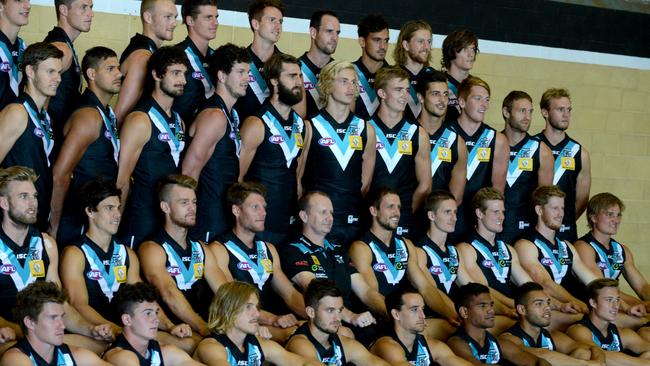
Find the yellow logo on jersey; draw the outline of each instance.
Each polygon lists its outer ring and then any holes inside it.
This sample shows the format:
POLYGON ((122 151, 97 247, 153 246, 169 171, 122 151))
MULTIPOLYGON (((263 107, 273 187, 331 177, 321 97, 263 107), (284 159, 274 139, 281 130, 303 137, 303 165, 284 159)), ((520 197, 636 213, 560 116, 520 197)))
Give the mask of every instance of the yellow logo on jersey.
POLYGON ((194 266, 194 277, 195 279, 199 279, 203 278, 204 272, 204 264, 202 263, 195 263, 194 266))
POLYGON ((452 157, 451 148, 442 147, 438 149, 438 153, 437 156, 440 161, 448 162, 452 162, 452 157))
POLYGON ((575 170, 575 159, 572 157, 561 157, 561 167, 565 169, 566 170, 575 170))
POLYGON ((121 283, 125 283, 127 280, 127 267, 125 266, 117 266, 113 268, 113 269, 116 282, 121 283))
POLYGON ((352 135, 350 136, 349 137, 349 145, 351 149, 356 150, 362 150, 363 148, 363 142, 360 135, 352 135))
POLYGON ((480 162, 488 162, 490 161, 491 153, 491 148, 478 148, 477 155, 479 163, 480 162))
POLYGON ((41 277, 45 277, 45 266, 43 260, 30 260, 29 263, 30 275, 33 277, 39 278, 41 277))
POLYGON ((518 169, 524 171, 532 171, 533 169, 533 163, 532 158, 518 158, 518 169))
POLYGON ((412 155, 412 141, 406 140, 399 140, 398 143, 398 153, 405 155, 412 155))

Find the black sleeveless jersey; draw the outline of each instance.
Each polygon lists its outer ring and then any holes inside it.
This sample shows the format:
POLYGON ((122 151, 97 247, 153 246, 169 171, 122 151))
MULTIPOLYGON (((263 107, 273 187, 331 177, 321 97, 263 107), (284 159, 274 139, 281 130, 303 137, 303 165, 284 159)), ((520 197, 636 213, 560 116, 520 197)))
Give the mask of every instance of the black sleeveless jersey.
POLYGON ((445 244, 445 250, 442 249, 426 235, 415 244, 424 250, 426 254, 428 272, 434 280, 439 290, 449 295, 457 286, 455 283, 459 266, 459 257, 456 248, 449 243, 445 244))
POLYGON ((341 246, 333 244, 325 240, 323 247, 316 245, 303 235, 300 239, 282 247, 282 251, 281 258, 283 271, 287 276, 290 279, 302 272, 308 272, 313 274, 315 278, 332 280, 343 293, 344 304, 347 308, 351 308, 350 295, 352 290, 351 285, 351 276, 357 272, 350 260, 346 252, 341 246))
POLYGON ((145 112, 148 116, 151 124, 151 133, 148 140, 142 149, 132 175, 132 181, 121 227, 125 236, 125 242, 133 241, 132 245, 136 246, 155 231, 159 209, 157 194, 157 184, 161 179, 170 174, 179 173, 179 165, 180 155, 184 148, 185 138, 181 120, 177 114, 173 111, 173 117, 169 117, 153 98, 149 97, 140 101, 133 111, 145 112))
POLYGON ((249 283, 257 287, 260 293, 260 300, 263 309, 269 309, 270 304, 269 301, 274 298, 274 291, 272 287, 273 273, 273 261, 278 259, 273 257, 272 253, 264 241, 256 239, 253 248, 249 248, 231 231, 218 238, 218 241, 223 244, 227 251, 229 256, 229 264, 228 268, 234 280, 249 283))
POLYGON ((216 92, 207 101, 203 109, 213 108, 222 110, 227 120, 223 137, 217 143, 212 154, 201 171, 197 193, 197 218, 195 227, 190 230, 193 237, 209 242, 213 241, 216 236, 222 234, 230 227, 230 210, 227 205, 226 196, 227 189, 239 179, 239 162, 238 158, 240 142, 239 129, 240 120, 237 111, 233 108, 229 112, 222 98, 216 92))
POLYGON ((119 61, 122 65, 132 53, 137 50, 143 49, 147 50, 153 54, 158 48, 154 41, 150 38, 143 35, 144 34, 136 33, 130 40, 128 45, 122 53, 119 61))
POLYGON ((552 145, 546 138, 542 131, 536 137, 546 144, 552 151, 554 158, 554 169, 553 184, 558 186, 566 195, 564 202, 565 211, 563 222, 558 234, 561 239, 573 242, 577 239, 576 218, 575 212, 576 210, 575 204, 576 200, 577 179, 582 167, 582 162, 581 158, 582 148, 581 144, 566 135, 564 139, 556 145, 552 145))
POLYGON ((414 366, 429 366, 438 365, 433 359, 433 357, 429 350, 429 346, 425 337, 421 334, 417 334, 411 350, 407 348, 398 337, 392 328, 387 335, 399 344, 403 351, 407 362, 414 366))
POLYGON ((8 104, 15 102, 20 93, 20 89, 19 85, 22 78, 22 56, 26 46, 23 40, 18 36, 13 44, 1 30, 0 32, 0 111, 8 104))
POLYGON ((2 168, 14 166, 23 166, 32 168, 38 177, 34 184, 38 193, 38 227, 44 230, 47 226, 52 188, 52 162, 50 154, 54 145, 54 135, 49 116, 43 107, 39 112, 31 96, 23 92, 16 102, 23 105, 27 113, 28 120, 24 130, 8 152, 1 164, 2 168))
MULTIPOLYGON (((246 119, 249 116, 256 114, 266 100, 270 95, 270 89, 263 77, 263 71, 264 63, 252 50, 251 46, 247 46, 247 50, 251 58, 249 76, 249 84, 246 90, 246 95, 238 99, 234 106, 234 107, 239 113, 242 121, 246 119)), ((274 48, 274 53, 281 53, 275 46, 274 48)))
POLYGON ((196 111, 205 103, 205 101, 215 93, 215 84, 208 72, 208 59, 214 50, 208 46, 207 56, 203 55, 189 37, 175 46, 183 49, 191 66, 186 75, 186 84, 182 95, 174 99, 173 109, 178 112, 181 117, 187 124, 187 130, 194 119, 196 111))
POLYGON ((530 348, 541 348, 553 351, 557 349, 551 335, 549 331, 544 328, 541 328, 539 336, 535 339, 527 333, 521 328, 520 323, 517 323, 510 328, 506 332, 520 339, 525 347, 530 348))
POLYGON ((487 240, 474 231, 465 241, 472 246, 476 253, 476 263, 485 277, 488 283, 488 287, 492 288, 500 292, 506 296, 512 299, 511 262, 511 253, 509 248, 503 240, 496 239, 496 246, 491 245, 487 240))
MULTIPOLYGON (((353 63, 356 71, 359 84, 359 96, 356 100, 355 109, 355 115, 364 120, 369 120, 375 113, 378 109, 380 102, 378 97, 374 88, 374 82, 375 74, 370 72, 363 63, 361 57, 353 63)), ((385 60, 382 67, 390 66, 385 60)))
POLYGON ((88 305, 105 318, 113 321, 117 320, 110 303, 114 295, 119 289, 122 283, 126 283, 130 264, 130 260, 126 245, 117 242, 114 237, 106 251, 85 235, 74 244, 83 254, 85 259, 84 270, 83 274, 88 295, 88 305))
POLYGON ((419 77, 423 74, 433 72, 433 68, 428 66, 424 66, 418 73, 417 75, 414 74, 403 65, 399 66, 406 71, 409 75, 409 79, 411 84, 409 89, 408 104, 404 112, 404 118, 412 121, 416 121, 422 109, 422 104, 420 103, 415 90, 415 86, 419 77))
POLYGON ((41 357, 34 349, 26 338, 22 338, 11 348, 16 348, 26 355, 30 358, 34 366, 73 366, 77 365, 70 349, 65 343, 55 347, 52 361, 48 362, 41 357))
POLYGON ((383 295, 387 296, 394 291, 398 290, 402 285, 408 283, 408 279, 406 278, 408 266, 408 261, 410 254, 405 239, 396 235, 392 235, 389 245, 387 246, 373 234, 368 230, 359 240, 369 246, 372 253, 372 260, 371 265, 378 284, 378 292, 383 295))
POLYGON ((30 284, 36 281, 45 280, 50 261, 41 232, 33 226, 30 226, 26 239, 20 246, 7 236, 0 227, 0 305, 0 317, 9 320, 13 320, 12 310, 16 302, 16 294, 30 284))
POLYGON ((573 260, 573 253, 566 242, 560 239, 556 236, 553 244, 549 241, 536 230, 531 230, 522 237, 534 244, 538 252, 538 260, 554 281, 562 286, 566 286, 571 276, 573 260))
POLYGON ((247 334, 244 339, 244 346, 245 351, 241 352, 238 346, 236 345, 228 338, 226 334, 211 334, 209 337, 213 338, 223 346, 227 352, 229 366, 260 366, 264 363, 265 359, 263 350, 256 336, 251 334, 247 334))
POLYGON ((497 341, 493 335, 486 330, 485 333, 484 345, 482 346, 465 332, 461 327, 454 336, 457 336, 464 340, 468 344, 474 358, 483 364, 499 364, 501 357, 501 350, 497 341))
POLYGON ((510 146, 510 154, 504 194, 506 198, 505 203, 505 216, 503 237, 506 242, 511 243, 518 235, 534 226, 536 218, 533 207, 532 200, 532 193, 538 185, 538 173, 540 166, 540 141, 527 134, 525 138, 514 146, 510 146))
POLYGON ((384 187, 390 187, 398 192, 401 200, 401 216, 399 225, 402 231, 398 230, 397 234, 408 234, 414 223, 412 212, 412 198, 417 185, 415 158, 419 149, 419 125, 407 119, 403 119, 392 128, 388 128, 376 114, 370 121, 376 133, 376 162, 370 191, 376 191, 384 187))
POLYGON ((588 233, 579 239, 590 245, 594 251, 597 264, 604 278, 618 279, 624 268, 626 260, 626 255, 623 245, 611 237, 609 243, 609 248, 607 248, 601 243, 593 237, 592 233, 588 233))
MULTIPOLYGON (((320 94, 317 88, 317 85, 321 69, 312 62, 308 57, 306 52, 297 60, 299 60, 302 73, 306 99, 307 103, 306 116, 310 118, 318 113, 320 109, 324 107, 320 100, 320 94)), ((334 61, 330 58, 330 62, 334 61)))
POLYGON ((291 216, 295 209, 295 205, 297 186, 296 174, 297 160, 302 150, 305 134, 304 123, 297 113, 292 110, 288 119, 284 120, 270 103, 265 103, 256 114, 264 126, 264 137, 262 143, 259 145, 246 175, 246 180, 260 182, 266 189, 267 214, 265 224, 265 230, 276 233, 287 233, 291 216))
POLYGON ((447 110, 445 117, 445 122, 456 121, 460 115, 462 111, 459 104, 458 99, 458 88, 461 82, 457 81, 457 80, 447 73, 447 82, 449 94, 447 110))
POLYGON ((106 351, 108 351, 112 349, 119 348, 133 352, 137 357, 139 362, 139 366, 164 366, 164 362, 162 353, 159 342, 155 340, 149 340, 146 357, 143 357, 128 341, 123 334, 116 335, 116 340, 112 343, 106 351))
POLYGON ((604 351, 620 352, 624 350, 624 347, 617 326, 613 323, 608 323, 607 334, 603 335, 591 321, 588 315, 586 315, 576 324, 580 324, 588 328, 592 336, 592 341, 604 351))
POLYGON ((443 125, 429 137, 431 152, 430 156, 432 177, 432 190, 440 189, 449 190, 452 176, 452 172, 458 159, 458 134, 446 125, 443 125))
POLYGON ((57 88, 56 95, 50 98, 48 104, 48 113, 52 119, 55 135, 61 142, 63 135, 63 126, 73 112, 79 104, 81 93, 81 66, 76 54, 73 43, 63 29, 56 26, 45 37, 44 42, 51 43, 58 42, 66 44, 72 53, 72 61, 69 68, 61 74, 61 82, 57 88))
POLYGON ((327 349, 316 339, 315 339, 310 330, 307 321, 304 324, 297 328, 291 337, 298 335, 304 335, 315 348, 319 361, 326 366, 339 366, 346 365, 347 363, 343 346, 339 337, 336 333, 329 335, 328 340, 331 348, 327 349))

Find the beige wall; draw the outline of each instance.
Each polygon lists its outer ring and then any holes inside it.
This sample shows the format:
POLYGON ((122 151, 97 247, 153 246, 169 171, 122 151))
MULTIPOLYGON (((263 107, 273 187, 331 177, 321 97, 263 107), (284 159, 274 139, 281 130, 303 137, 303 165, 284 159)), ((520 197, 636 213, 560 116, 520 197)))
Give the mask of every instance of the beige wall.
MULTIPOLYGON (((488 122, 500 131, 504 126, 500 111, 501 101, 510 90, 518 89, 527 91, 537 103, 543 91, 550 87, 566 87, 571 91, 573 102, 573 117, 569 133, 590 150, 592 161, 592 194, 609 190, 624 200, 627 206, 622 227, 617 238, 630 246, 637 262, 646 276, 650 279, 650 210, 646 207, 650 201, 650 71, 487 54, 480 54, 472 73, 487 80, 492 90, 492 105, 488 115, 488 122)), ((113 48, 119 54, 125 47, 130 37, 141 30, 139 17, 96 13, 91 33, 82 35, 76 42, 80 60, 86 49, 95 45, 103 45, 113 48)), ((34 6, 30 18, 30 24, 21 31, 21 35, 28 44, 42 39, 55 23, 54 8, 34 6)), ((219 26, 217 39, 212 42, 213 47, 229 42, 244 46, 250 43, 252 35, 249 29, 241 27, 219 26)), ((284 33, 277 47, 299 57, 309 46, 308 34, 284 33)), ((335 58, 342 60, 354 60, 359 57, 360 51, 356 40, 341 39, 335 58)), ((543 128, 544 123, 537 104, 531 132, 535 133, 543 128)), ((174 43, 181 41, 186 35, 185 27, 180 23, 176 30, 174 43)), ((435 49, 433 66, 439 67, 440 49, 435 49)), ((579 224, 579 234, 586 232, 586 223, 583 217, 579 224)))

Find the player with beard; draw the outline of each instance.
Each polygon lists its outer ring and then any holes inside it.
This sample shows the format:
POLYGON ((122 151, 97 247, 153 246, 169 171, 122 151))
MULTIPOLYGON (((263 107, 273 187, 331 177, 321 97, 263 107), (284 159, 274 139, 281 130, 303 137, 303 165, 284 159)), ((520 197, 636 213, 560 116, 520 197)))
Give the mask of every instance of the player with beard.
POLYGON ((248 78, 250 57, 245 49, 229 43, 220 47, 209 57, 209 73, 214 78, 216 85, 216 93, 211 96, 199 111, 189 130, 191 141, 182 163, 182 172, 198 181, 197 200, 197 224, 190 232, 191 236, 209 242, 229 228, 230 216, 226 201, 226 191, 228 187, 237 182, 239 175, 240 122, 238 112, 232 107, 239 98, 244 96, 249 82, 248 78))
POLYGON ((225 275, 228 281, 240 281, 256 285, 261 293, 261 309, 260 320, 263 325, 267 326, 276 340, 284 342, 295 329, 297 320, 293 314, 284 313, 286 308, 281 305, 282 301, 295 313, 304 316, 304 304, 302 296, 295 289, 282 270, 280 257, 274 245, 258 238, 257 234, 263 231, 265 226, 266 208, 264 187, 254 182, 243 182, 231 186, 227 193, 227 201, 235 220, 235 224, 231 231, 224 234, 209 246, 217 261, 219 267, 225 275), (282 311, 285 315, 275 315, 282 311))
POLYGON ((374 78, 377 71, 382 67, 389 66, 385 59, 389 41, 389 31, 387 22, 380 14, 371 14, 363 18, 358 25, 358 40, 362 50, 362 55, 354 64, 359 82, 359 97, 353 104, 354 108, 352 110, 360 119, 367 120, 374 115, 379 105, 379 100, 374 88, 374 78))
POLYGON ((434 70, 430 65, 431 57, 432 30, 430 25, 422 20, 412 20, 406 22, 402 25, 396 45, 393 52, 393 57, 397 65, 398 65, 408 72, 410 79, 410 86, 408 100, 408 106, 405 111, 405 117, 410 120, 416 120, 420 114, 422 106, 416 94, 415 87, 417 80, 422 74, 430 72, 434 70))
POLYGON ((193 338, 197 340, 209 334, 206 322, 209 302, 213 294, 225 281, 225 277, 219 268, 212 253, 203 242, 190 240, 187 236, 189 230, 196 222, 196 181, 190 177, 181 175, 171 175, 164 178, 159 185, 159 206, 165 217, 163 229, 151 240, 141 244, 138 251, 142 272, 146 280, 157 288, 162 298, 162 307, 173 323, 183 322, 190 325, 193 331, 201 336, 194 334, 193 338))
POLYGON ((28 25, 29 15, 31 6, 29 1, 0 0, 0 60, 2 63, 2 68, 0 68, 0 110, 10 103, 14 102, 20 93, 20 84, 23 74, 22 69, 20 66, 26 45, 22 39, 18 35, 22 26, 28 25))
POLYGON ((457 120, 461 113, 461 109, 458 100, 458 88, 461 82, 471 75, 469 73, 473 67, 479 52, 478 45, 478 37, 472 31, 465 29, 455 30, 448 34, 443 41, 442 50, 441 66, 446 73, 447 82, 449 90, 448 110, 445 116, 445 122, 457 120))
MULTIPOLYGON (((535 229, 527 233, 516 243, 515 247, 520 258, 523 266, 536 283, 540 283, 551 297, 561 302, 573 304, 576 310, 582 313, 588 313, 588 306, 567 290, 572 278, 585 285, 597 278, 588 268, 577 253, 575 247, 567 241, 561 240, 557 234, 563 222, 565 194, 556 186, 543 186, 535 189, 532 196, 535 211, 538 217, 535 229)), ((622 326, 637 328, 647 322, 645 305, 641 304, 631 305, 621 301, 621 309, 624 313, 620 314, 616 322, 622 326)))
POLYGON ((53 189, 49 227, 49 233, 65 246, 83 233, 83 218, 76 214, 76 204, 74 196, 82 185, 98 176, 113 183, 116 179, 119 148, 119 140, 115 117, 109 103, 113 96, 120 91, 122 77, 115 52, 108 48, 99 46, 88 50, 82 61, 82 70, 88 86, 81 98, 79 107, 72 115, 63 131, 65 137, 53 169, 53 189))
POLYGON ((341 325, 342 315, 344 309, 342 292, 332 281, 321 279, 316 279, 310 282, 304 294, 308 321, 298 328, 287 343, 286 348, 290 351, 326 365, 344 365, 349 362, 358 365, 372 365, 389 366, 386 362, 368 351, 361 343, 351 338, 337 335, 341 325))
POLYGON ((553 157, 549 148, 543 143, 528 134, 532 118, 533 107, 531 98, 525 91, 512 91, 503 99, 502 112, 505 122, 505 127, 502 133, 506 136, 510 147, 510 155, 505 187, 506 207, 506 213, 502 238, 507 243, 513 243, 526 231, 530 229, 534 218, 534 212, 531 197, 533 190, 539 186, 550 185, 552 181, 553 171, 553 157))
POLYGON ((439 189, 449 190, 455 198, 458 205, 462 202, 466 179, 467 150, 464 139, 447 125, 443 126, 443 120, 448 108, 447 103, 449 92, 444 73, 434 71, 419 76, 415 89, 422 107, 418 122, 428 134, 431 148, 430 161, 431 159, 432 190, 439 189))
POLYGON ((387 335, 378 339, 371 348, 371 352, 394 365, 404 365, 408 364, 420 366, 438 365, 447 366, 470 366, 468 362, 455 355, 447 345, 436 339, 424 335, 427 324, 425 316, 425 305, 422 296, 415 290, 411 288, 403 288, 392 293, 386 297, 386 307, 390 313, 392 322, 391 329, 386 331, 387 335))
POLYGON ((298 194, 297 171, 299 164, 299 156, 303 148, 305 137, 304 121, 293 108, 301 100, 303 92, 301 73, 299 63, 293 56, 282 54, 275 54, 265 64, 264 77, 272 91, 269 99, 254 116, 247 118, 240 129, 241 137, 240 170, 239 181, 253 181, 262 184, 266 190, 267 209, 270 214, 267 218, 263 231, 258 238, 280 245, 287 237, 298 194))
POLYGON ((250 3, 248 10, 248 16, 250 27, 253 32, 253 42, 246 48, 251 58, 249 75, 250 81, 245 96, 238 99, 235 108, 239 113, 242 120, 256 113, 261 107, 269 96, 271 91, 269 86, 262 75, 265 64, 273 54, 281 53, 275 45, 278 41, 282 33, 282 27, 284 12, 284 6, 281 0, 255 0, 250 3))
POLYGON ((563 332, 555 331, 551 332, 546 329, 551 323, 551 300, 538 283, 528 282, 519 287, 515 292, 515 304, 520 321, 499 336, 499 342, 509 341, 521 348, 557 366, 593 366, 602 365, 605 361, 604 354, 600 348, 594 345, 590 346, 576 342, 563 332))
POLYGON ((310 19, 309 31, 311 39, 311 44, 310 49, 299 58, 304 84, 304 88, 305 92, 300 103, 296 105, 296 111, 304 118, 310 118, 318 113, 323 106, 317 86, 319 75, 322 68, 333 60, 332 56, 335 52, 337 47, 340 31, 340 25, 338 17, 332 10, 320 10, 313 13, 310 19))
MULTIPOLYGON (((63 52, 64 56, 62 60, 63 66, 61 73, 61 82, 57 89, 56 95, 51 98, 48 104, 48 112, 53 122, 55 140, 63 142, 63 131, 65 123, 78 106, 81 96, 82 82, 81 78, 82 74, 81 65, 78 60, 74 46, 75 41, 81 33, 86 33, 90 31, 93 15, 93 0, 55 0, 54 5, 57 18, 57 24, 47 35, 43 41, 53 45, 63 52)), ((54 156, 57 156, 61 146, 55 146, 54 156)))
POLYGON ((570 123, 572 109, 570 95, 567 89, 552 88, 545 91, 541 98, 540 103, 541 112, 546 122, 546 128, 536 136, 548 146, 554 155, 554 172, 552 184, 557 186, 566 194, 564 219, 558 233, 559 238, 574 243, 577 239, 576 221, 585 210, 589 196, 591 184, 591 171, 589 154, 585 147, 570 137, 566 132, 570 123))
POLYGON ((458 324, 457 315, 452 305, 444 299, 422 272, 418 264, 418 255, 411 241, 395 233, 400 219, 400 197, 395 191, 385 187, 373 194, 370 201, 369 211, 372 217, 372 223, 369 231, 351 245, 349 252, 355 267, 364 278, 371 288, 376 290, 385 297, 409 283, 415 286, 423 297, 428 307, 441 317, 427 319, 427 336, 438 339, 443 339, 453 331, 451 324, 458 324))
POLYGON ((125 202, 124 215, 120 229, 121 235, 126 244, 133 248, 153 234, 160 222, 156 194, 156 183, 165 176, 179 172, 180 168, 180 157, 185 145, 184 125, 182 119, 172 108, 174 98, 182 94, 186 83, 185 74, 189 68, 187 57, 181 49, 174 47, 163 47, 154 52, 148 60, 147 68, 149 72, 147 79, 153 86, 151 94, 141 100, 132 113, 128 115, 120 131, 120 148, 116 186, 122 191, 121 202, 125 202))
POLYGON ((153 86, 153 81, 148 82, 150 71, 147 67, 149 58, 161 45, 163 41, 171 41, 176 24, 177 11, 173 0, 142 0, 140 8, 140 15, 143 32, 133 36, 120 58, 120 70, 124 76, 123 85, 115 107, 115 112, 119 127, 124 122, 126 117, 134 108, 145 92, 145 98, 147 93, 153 86))
POLYGON ((600 278, 590 282, 587 286, 587 294, 590 310, 582 319, 567 330, 567 334, 576 341, 599 347, 604 351, 607 365, 617 365, 636 366, 647 365, 650 360, 650 342, 645 340, 632 330, 625 328, 620 328, 615 325, 620 304, 620 294, 617 280, 600 278))
POLYGON ((0 167, 7 167, 19 165, 29 167, 35 170, 40 179, 34 183, 37 187, 39 208, 37 226, 42 230, 46 230, 49 213, 49 205, 52 189, 52 175, 50 155, 54 146, 54 142, 51 121, 45 107, 49 99, 55 95, 57 87, 61 80, 60 76, 62 52, 50 44, 40 42, 30 45, 25 51, 22 65, 25 77, 21 85, 23 89, 18 99, 4 108, 0 113, 0 167))
POLYGON ((362 198, 367 192, 371 182, 375 164, 375 131, 371 124, 354 115, 350 110, 351 105, 358 94, 359 87, 354 66, 348 62, 335 61, 324 67, 320 75, 318 87, 326 107, 306 125, 306 134, 304 152, 301 158, 304 162, 304 170, 298 170, 298 180, 304 187, 304 191, 322 190, 331 198, 334 210, 334 220, 332 229, 327 238, 333 243, 347 248, 353 240, 357 238, 361 228, 360 221, 362 198))
POLYGON ((183 21, 187 28, 188 35, 185 40, 176 45, 184 50, 192 68, 186 75, 186 86, 183 94, 175 99, 173 107, 190 127, 197 112, 214 93, 216 81, 213 74, 207 71, 209 59, 214 51, 209 45, 210 40, 215 39, 218 26, 218 12, 216 0, 184 0, 181 9, 183 21))

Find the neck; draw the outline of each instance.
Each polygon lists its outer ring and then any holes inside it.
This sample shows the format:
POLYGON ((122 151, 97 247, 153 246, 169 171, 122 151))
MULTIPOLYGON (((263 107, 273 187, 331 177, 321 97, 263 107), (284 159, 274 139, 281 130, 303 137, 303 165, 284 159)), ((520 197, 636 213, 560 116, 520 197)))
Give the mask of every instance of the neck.
POLYGON ((169 236, 177 242, 182 248, 186 249, 187 244, 186 240, 188 229, 173 223, 168 218, 165 221, 164 229, 169 236))
POLYGON ((34 102, 39 112, 42 109, 49 97, 37 91, 34 87, 29 84, 31 84, 28 80, 28 83, 24 90, 26 94, 28 94, 34 102))
POLYGON ((91 240, 99 246, 105 251, 109 248, 112 240, 112 235, 104 231, 100 230, 94 225, 90 225, 90 226, 86 234, 91 240))
POLYGON ((55 346, 53 345, 39 340, 34 336, 30 334, 27 334, 26 337, 30 345, 36 352, 39 356, 45 360, 48 364, 52 362, 55 355, 55 346))
POLYGON ((566 136, 566 135, 565 131, 556 129, 551 126, 547 121, 546 123, 546 127, 544 131, 543 132, 547 140, 553 145, 555 145, 562 141, 566 136))
POLYGON ((350 113, 349 105, 343 104, 334 100, 334 99, 330 97, 327 102, 326 111, 334 118, 336 122, 341 123, 345 122, 348 117, 350 113))
POLYGON ((416 339, 417 335, 418 334, 404 329, 400 326, 396 325, 394 330, 399 340, 409 351, 413 349, 413 345, 416 339))
POLYGON ((326 64, 330 62, 331 56, 322 52, 316 47, 312 43, 312 45, 307 53, 307 58, 315 65, 319 68, 322 69, 326 64))
POLYGON ((157 47, 160 47, 163 41, 162 39, 158 38, 155 34, 148 26, 143 24, 143 30, 142 35, 143 35, 149 38, 155 43, 157 47))
POLYGON ((403 115, 403 111, 398 111, 392 110, 386 107, 384 103, 382 103, 379 108, 378 115, 383 123, 389 128, 392 128, 399 123, 402 119, 403 115))
POLYGON ((611 247, 610 246, 610 241, 612 236, 601 232, 595 229, 592 229, 590 233, 597 241, 607 248, 611 247))
POLYGON ((523 330, 535 340, 537 340, 541 332, 541 327, 537 326, 536 326, 525 320, 520 321, 520 323, 522 330, 523 330))
POLYGON ((103 107, 107 107, 114 94, 109 92, 104 91, 98 88, 94 82, 89 85, 89 90, 93 92, 100 102, 103 107))
POLYGON ((465 332, 473 339, 478 342, 481 346, 485 346, 486 334, 486 330, 483 328, 473 326, 466 323, 463 325, 465 332))
POLYGON ((407 56, 407 59, 405 64, 404 65, 413 75, 417 75, 422 69, 425 65, 414 60, 407 56))
POLYGON ((229 112, 230 111, 231 111, 238 98, 234 97, 231 93, 228 92, 224 84, 218 82, 217 86, 217 90, 216 92, 221 98, 224 102, 229 112))
POLYGON ((325 235, 321 235, 316 233, 308 228, 303 229, 303 236, 307 238, 309 240, 314 244, 319 246, 320 247, 324 247, 325 237, 325 235))
POLYGON ((287 120, 291 114, 292 106, 287 105, 281 102, 280 103, 279 97, 277 93, 276 93, 272 96, 270 104, 273 106, 283 119, 287 120))
POLYGON ((241 331, 234 328, 231 329, 227 331, 226 330, 226 335, 242 352, 244 349, 244 341, 247 334, 241 331))
POLYGON ((552 243, 554 243, 556 231, 550 228, 538 220, 538 222, 535 228, 543 237, 552 243))
POLYGON ((14 24, 10 23, 5 19, 3 19, 0 15, 0 29, 11 42, 11 43, 15 43, 19 32, 22 26, 18 26, 14 24))
POLYGON ((429 135, 433 135, 442 125, 443 121, 443 116, 436 116, 428 112, 423 108, 418 120, 420 125, 426 130, 429 135))
POLYGON ((429 229, 427 233, 427 235, 437 246, 443 250, 447 249, 446 248, 446 244, 448 233, 438 229, 432 224, 429 229))
POLYGON ((202 37, 197 34, 193 31, 192 30, 188 30, 188 36, 190 39, 201 53, 204 57, 205 55, 206 57, 209 46, 209 40, 202 37))
POLYGON ((363 64, 368 70, 370 73, 374 74, 383 66, 384 62, 382 61, 377 61, 371 58, 364 52, 361 57, 361 60, 363 64))
POLYGON ((15 242, 18 246, 22 246, 28 234, 29 229, 29 225, 18 223, 8 218, 8 215, 5 211, 4 218, 2 222, 2 229, 7 236, 15 242))
POLYGON ((463 70, 457 67, 453 64, 452 65, 451 63, 449 71, 448 69, 448 74, 453 77, 456 81, 461 82, 465 80, 469 75, 469 70, 463 70))
POLYGON ((323 346, 327 349, 331 346, 329 340, 330 334, 322 331, 317 327, 314 325, 312 321, 309 321, 309 328, 310 332, 315 339, 323 346))
POLYGON ((255 236, 255 232, 252 231, 244 228, 240 225, 238 224, 237 223, 233 229, 234 234, 249 248, 253 248, 255 236))
POLYGON ((526 132, 519 131, 512 128, 506 122, 506 125, 504 131, 505 134, 511 147, 516 145, 523 140, 526 136, 526 132))
POLYGON ((496 233, 488 230, 483 225, 479 224, 477 224, 476 230, 479 235, 488 241, 491 245, 495 245, 496 243, 496 233))
POLYGON ((174 98, 168 95, 161 90, 159 85, 157 85, 152 92, 152 96, 154 99, 168 116, 172 117, 172 109, 174 98))
POLYGON ((274 49, 274 44, 266 41, 256 35, 254 35, 253 41, 251 45, 251 48, 253 52, 261 61, 265 62, 273 55, 274 49))
POLYGON ((592 310, 588 315, 590 320, 594 325, 603 335, 607 335, 607 330, 609 323, 609 321, 602 319, 596 315, 592 308, 592 310))
POLYGON ((461 113, 461 114, 458 119, 458 122, 460 126, 467 135, 472 136, 480 127, 482 123, 482 122, 478 121, 478 122, 471 119, 465 113, 461 113))
POLYGON ((148 350, 149 340, 138 336, 133 332, 129 329, 125 327, 123 334, 128 342, 141 356, 146 357, 147 351, 148 350))
POLYGON ((382 242, 386 247, 390 246, 390 242, 393 232, 394 231, 387 230, 382 227, 378 224, 377 225, 376 220, 373 220, 373 223, 370 230, 372 234, 382 241, 382 242))
POLYGON ((65 18, 61 17, 58 22, 57 25, 59 27, 64 31, 70 40, 70 41, 74 43, 74 42, 81 32, 79 30, 75 29, 71 26, 70 25, 65 18))

